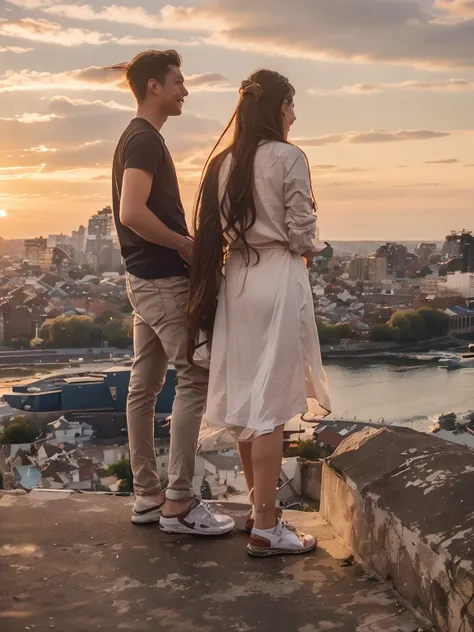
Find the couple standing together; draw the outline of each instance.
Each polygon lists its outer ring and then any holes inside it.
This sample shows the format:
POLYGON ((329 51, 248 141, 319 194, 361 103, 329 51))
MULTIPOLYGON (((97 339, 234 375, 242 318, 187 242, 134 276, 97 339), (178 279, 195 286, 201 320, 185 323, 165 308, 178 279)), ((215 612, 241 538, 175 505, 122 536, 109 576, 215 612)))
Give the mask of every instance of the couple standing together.
POLYGON ((322 366, 306 262, 314 257, 315 205, 305 153, 287 141, 288 132, 295 119, 292 86, 286 78, 271 70, 258 70, 241 84, 238 106, 216 149, 231 126, 235 126, 231 143, 208 160, 197 198, 193 239, 189 236, 173 162, 160 131, 169 116, 180 116, 186 95, 180 56, 174 51, 146 51, 136 56, 126 67, 126 78, 138 104, 137 114, 120 138, 113 162, 113 202, 116 225, 127 272, 127 292, 134 311, 134 356, 127 407, 131 462, 136 498, 131 520, 136 523, 159 522, 163 532, 214 535, 229 533, 235 522, 195 497, 192 485, 197 444, 204 450, 232 437, 237 444, 253 509, 246 526, 250 536, 248 552, 255 556, 308 552, 316 546, 315 539, 282 522, 276 512, 276 494, 282 458, 284 424, 294 416, 308 412, 324 417, 330 409, 325 376, 322 366), (168 488, 163 492, 157 472, 154 444, 154 407, 170 362, 178 374, 172 414, 168 488), (210 349, 210 365, 205 366, 210 349))

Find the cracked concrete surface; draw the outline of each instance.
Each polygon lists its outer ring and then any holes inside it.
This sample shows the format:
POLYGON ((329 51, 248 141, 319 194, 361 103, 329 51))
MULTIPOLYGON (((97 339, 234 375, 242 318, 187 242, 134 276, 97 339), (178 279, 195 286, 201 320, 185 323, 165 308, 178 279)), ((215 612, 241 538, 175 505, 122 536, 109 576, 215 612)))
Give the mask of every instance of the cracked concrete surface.
POLYGON ((30 496, 15 498, 4 496, 0 501, 2 538, 0 544, 0 629, 4 632, 16 632, 30 628, 34 631, 78 632, 130 630, 170 632, 272 632, 279 630, 290 632, 413 632, 424 625, 399 602, 389 586, 365 574, 359 566, 340 567, 339 562, 351 553, 335 537, 319 515, 290 512, 287 518, 319 536, 320 544, 318 551, 308 556, 256 560, 246 556, 246 535, 237 533, 221 538, 201 539, 161 534, 155 526, 138 527, 130 523, 131 501, 127 499, 99 495, 75 496, 60 499, 30 496))
POLYGON ((391 427, 380 430, 367 429, 351 437, 338 448, 323 470, 322 513, 346 543, 350 546, 382 577, 390 577, 398 591, 436 624, 438 630, 453 632, 473 632, 474 625, 474 452, 466 447, 448 443, 429 435, 423 435, 404 428, 391 427))

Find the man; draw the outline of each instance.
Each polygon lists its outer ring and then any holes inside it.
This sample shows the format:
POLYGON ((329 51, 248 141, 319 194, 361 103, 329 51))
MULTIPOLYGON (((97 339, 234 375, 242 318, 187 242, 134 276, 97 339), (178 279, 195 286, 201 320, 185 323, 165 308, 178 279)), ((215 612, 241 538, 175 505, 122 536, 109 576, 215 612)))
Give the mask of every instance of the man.
POLYGON ((192 262, 193 245, 188 233, 173 162, 160 131, 169 116, 180 116, 187 93, 180 68, 182 60, 176 51, 149 51, 138 54, 126 68, 127 81, 137 101, 137 114, 120 138, 114 157, 113 168, 113 203, 116 226, 127 273, 127 292, 134 311, 134 362, 132 367, 127 405, 127 417, 131 460, 136 498, 131 521, 138 524, 160 521, 162 530, 172 533, 214 535, 228 533, 235 526, 232 519, 217 513, 195 498, 192 486, 197 440, 207 392, 208 373, 205 369, 189 364, 187 357, 188 338, 185 317, 189 279, 188 267, 192 262), (171 421, 171 438, 168 489, 163 493, 157 471, 154 444, 154 410, 157 396, 163 386, 169 361, 177 370, 177 386, 171 421))

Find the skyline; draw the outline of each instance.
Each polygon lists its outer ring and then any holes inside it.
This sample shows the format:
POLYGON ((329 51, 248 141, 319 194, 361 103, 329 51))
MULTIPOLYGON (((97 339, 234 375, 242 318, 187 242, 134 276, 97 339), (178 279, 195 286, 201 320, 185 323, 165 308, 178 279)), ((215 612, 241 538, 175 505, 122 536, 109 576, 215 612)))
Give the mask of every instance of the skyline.
POLYGON ((473 229, 474 127, 474 6, 470 0, 297 0, 290 5, 282 0, 259 0, 258 11, 251 0, 182 0, 178 2, 144 2, 137 8, 132 1, 75 3, 57 0, 9 0, 0 11, 0 235, 6 238, 24 238, 71 231, 111 201, 110 164, 116 142, 135 111, 134 102, 120 72, 106 71, 102 67, 124 62, 146 48, 175 48, 183 55, 183 68, 189 93, 182 116, 168 121, 162 131, 175 161, 188 218, 204 160, 237 103, 239 82, 257 67, 268 67, 284 73, 296 87, 296 123, 289 138, 307 152, 319 207, 318 220, 322 240, 441 240, 452 230, 473 229))

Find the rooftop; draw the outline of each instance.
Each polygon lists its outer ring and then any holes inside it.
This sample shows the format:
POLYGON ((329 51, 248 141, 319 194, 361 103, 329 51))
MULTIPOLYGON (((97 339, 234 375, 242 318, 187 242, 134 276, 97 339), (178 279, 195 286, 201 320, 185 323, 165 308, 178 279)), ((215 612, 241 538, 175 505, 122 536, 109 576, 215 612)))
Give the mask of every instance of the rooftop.
POLYGON ((273 632, 277 630, 292 632, 381 632, 412 632, 425 627, 400 601, 387 583, 380 582, 356 564, 340 565, 352 552, 339 542, 319 514, 288 512, 287 517, 319 538, 318 552, 308 556, 256 560, 248 557, 245 550, 246 537, 238 532, 220 539, 197 539, 160 533, 156 526, 136 527, 129 522, 132 499, 95 494, 34 491, 26 496, 4 495, 0 500, 2 519, 2 541, 0 545, 0 567, 3 580, 0 595, 0 626, 3 632, 16 632, 20 630, 51 630, 76 632, 130 630, 188 632, 273 632))

